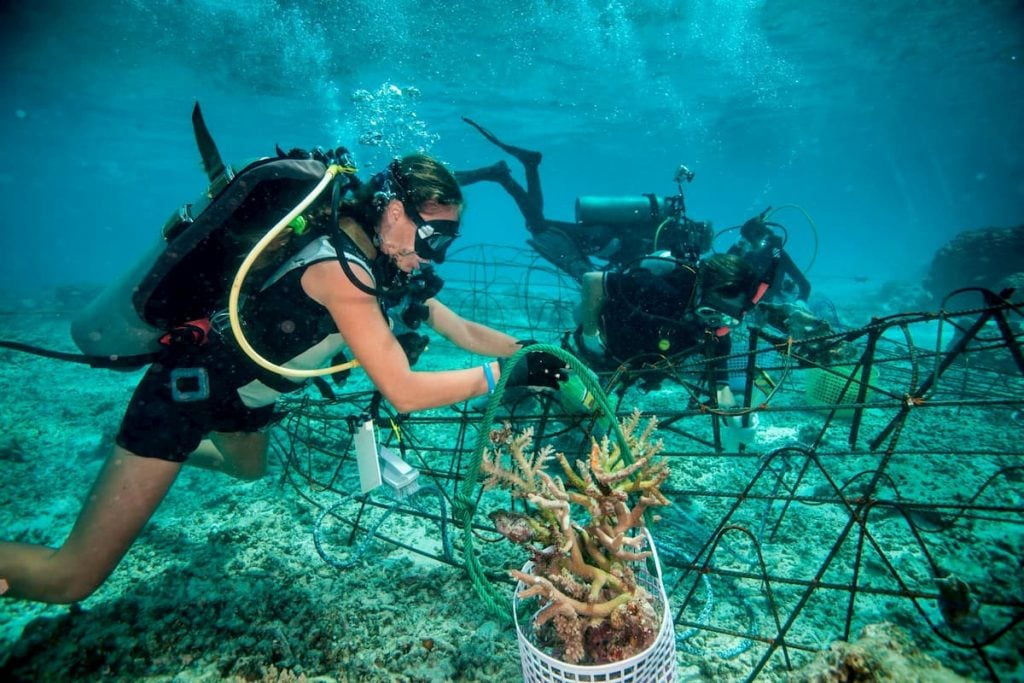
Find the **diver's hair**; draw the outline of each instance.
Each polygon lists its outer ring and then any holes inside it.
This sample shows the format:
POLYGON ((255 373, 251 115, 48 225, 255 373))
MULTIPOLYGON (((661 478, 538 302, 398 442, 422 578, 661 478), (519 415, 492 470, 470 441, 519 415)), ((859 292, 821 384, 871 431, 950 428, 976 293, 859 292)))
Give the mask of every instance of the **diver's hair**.
POLYGON ((416 153, 392 160, 387 169, 373 176, 371 180, 361 185, 348 200, 342 202, 339 211, 341 215, 349 216, 368 228, 378 223, 389 200, 397 199, 420 211, 427 205, 434 203, 440 205, 461 207, 464 203, 463 194, 453 174, 439 161, 425 154, 416 153))
POLYGON ((702 291, 712 291, 721 296, 731 298, 742 295, 751 295, 755 292, 758 285, 758 276, 752 266, 741 258, 732 254, 714 254, 702 262, 699 268, 699 281, 702 291))

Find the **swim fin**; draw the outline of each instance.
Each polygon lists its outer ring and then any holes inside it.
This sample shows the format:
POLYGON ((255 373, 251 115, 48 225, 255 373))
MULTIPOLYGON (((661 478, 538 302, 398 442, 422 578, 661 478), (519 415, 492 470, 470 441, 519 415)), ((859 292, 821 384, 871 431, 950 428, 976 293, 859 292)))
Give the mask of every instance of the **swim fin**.
POLYGON ((204 121, 199 103, 196 101, 192 114, 192 121, 195 138, 200 154, 203 167, 210 182, 210 197, 214 196, 233 178, 234 174, 224 163, 217 147, 204 121))
POLYGON ((507 153, 513 156, 525 166, 531 166, 536 167, 541 163, 542 157, 542 153, 510 145, 504 143, 488 130, 468 117, 461 117, 464 121, 475 128, 489 141, 494 144, 507 153))

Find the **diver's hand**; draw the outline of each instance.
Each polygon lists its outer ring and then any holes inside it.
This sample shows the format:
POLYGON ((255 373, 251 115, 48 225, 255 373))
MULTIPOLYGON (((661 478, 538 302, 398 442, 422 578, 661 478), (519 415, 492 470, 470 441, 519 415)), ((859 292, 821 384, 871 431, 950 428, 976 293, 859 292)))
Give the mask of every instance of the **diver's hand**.
MULTIPOLYGON (((564 361, 555 355, 544 352, 528 352, 525 358, 519 362, 511 369, 506 381, 506 387, 522 386, 558 389, 561 383, 568 380, 568 367, 564 361)), ((499 359, 499 365, 503 374, 506 372, 507 363, 505 359, 499 359)))

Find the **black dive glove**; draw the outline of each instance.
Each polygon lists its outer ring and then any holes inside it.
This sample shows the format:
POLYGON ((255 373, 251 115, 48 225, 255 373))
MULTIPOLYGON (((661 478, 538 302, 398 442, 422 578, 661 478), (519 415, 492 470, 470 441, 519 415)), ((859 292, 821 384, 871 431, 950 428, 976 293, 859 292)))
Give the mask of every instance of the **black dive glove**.
MULTIPOLYGON (((522 386, 559 389, 561 383, 567 381, 569 377, 567 364, 561 358, 546 352, 528 352, 525 359, 519 361, 511 371, 506 380, 506 387, 522 386)), ((498 359, 503 375, 506 371, 506 359, 498 359)))

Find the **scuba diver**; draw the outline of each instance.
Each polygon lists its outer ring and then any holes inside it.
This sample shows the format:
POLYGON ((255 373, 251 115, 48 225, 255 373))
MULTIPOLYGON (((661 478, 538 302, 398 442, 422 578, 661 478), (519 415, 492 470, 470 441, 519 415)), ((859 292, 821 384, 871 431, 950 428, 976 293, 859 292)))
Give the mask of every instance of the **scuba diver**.
MULTIPOLYGON (((663 252, 640 260, 633 266, 621 271, 594 271, 584 275, 579 313, 580 323, 573 336, 578 354, 598 370, 619 367, 643 368, 668 358, 683 359, 699 357, 707 360, 701 377, 696 378, 695 387, 703 386, 719 408, 730 409, 739 406, 729 383, 728 359, 732 348, 730 333, 765 294, 769 286, 748 263, 733 254, 716 254, 692 266, 663 252)), ((752 440, 754 431, 736 418, 725 418, 723 437, 728 451, 752 440)), ((657 386, 662 376, 640 373, 640 379, 648 386, 657 386)))
POLYGON ((746 313, 757 304, 767 288, 750 265, 733 254, 716 254, 694 265, 681 261, 666 251, 640 260, 637 264, 623 271, 594 271, 584 275, 580 309, 580 324, 574 337, 584 356, 599 366, 618 365, 638 357, 670 356, 700 350, 708 357, 728 356, 730 349, 730 330, 738 326, 746 313))
MULTIPOLYGON (((484 181, 497 183, 513 198, 531 235, 527 242, 546 260, 588 290, 587 279, 604 273, 629 272, 643 260, 666 257, 698 270, 701 262, 716 257, 710 254, 714 240, 734 230, 738 237, 725 253, 742 260, 769 286, 750 323, 759 327, 770 326, 795 339, 800 364, 826 364, 853 359, 859 352, 849 343, 839 338, 840 333, 806 307, 812 290, 810 282, 785 249, 786 229, 771 218, 779 209, 769 208, 741 224, 715 234, 710 223, 691 219, 686 212, 684 184, 694 181, 694 172, 680 165, 673 176, 678 190, 672 197, 649 194, 630 196, 579 196, 576 202, 576 222, 545 219, 539 169, 542 153, 510 145, 476 122, 464 116, 463 120, 482 134, 489 141, 518 160, 525 170, 526 188, 516 181, 504 160, 484 168, 455 172, 462 186, 484 181), (594 258, 606 261, 602 268, 595 265, 594 258)), ((647 346, 661 342, 654 334, 647 346)))
MULTIPOLYGON (((291 192, 285 180, 298 169, 315 169, 316 191, 333 186, 302 215, 292 218, 302 204, 289 195, 280 223, 260 241, 242 264, 252 264, 253 284, 241 288, 242 269, 230 289, 228 311, 176 326, 153 343, 162 348, 137 386, 124 415, 113 449, 65 542, 57 548, 10 542, 0 542, 0 592, 10 597, 66 604, 87 598, 106 580, 136 539, 186 463, 250 480, 265 474, 269 426, 278 396, 300 389, 307 378, 345 350, 366 373, 380 394, 402 413, 457 403, 492 391, 504 368, 501 360, 466 369, 415 371, 391 326, 388 308, 408 290, 409 279, 427 264, 443 262, 462 220, 463 194, 455 178, 439 161, 418 153, 396 160, 366 183, 355 183, 342 194, 341 174, 328 184, 339 159, 323 165, 299 149, 254 163, 235 174, 226 172, 197 116, 198 104, 192 118, 210 182, 209 207, 164 230, 167 246, 159 257, 186 264, 191 255, 174 247, 188 245, 203 253, 211 272, 152 270, 127 288, 127 297, 149 324, 161 317, 152 311, 178 303, 173 292, 179 291, 191 313, 200 312, 200 289, 214 285, 220 307, 224 302, 212 264, 230 262, 231 240, 242 240, 240 231, 291 192), (237 319, 238 288, 243 290, 244 326, 237 319), (195 233, 204 222, 215 221, 218 232, 195 233), (177 279, 180 287, 163 287, 165 278, 177 279)), ((504 359, 529 343, 461 317, 438 300, 436 282, 418 295, 420 320, 465 351, 504 359)), ((98 298, 97 309, 76 323, 75 340, 91 357, 114 357, 129 350, 112 326, 121 319, 127 337, 146 327, 115 306, 111 296, 98 298)), ((568 378, 564 362, 550 354, 530 353, 511 370, 507 385, 556 388, 568 378)))
POLYGON ((526 179, 525 188, 513 178, 507 164, 503 160, 487 167, 454 173, 462 186, 480 182, 496 182, 511 196, 524 218, 531 236, 527 242, 539 255, 580 284, 585 274, 597 269, 591 257, 608 261, 608 268, 621 267, 659 248, 659 243, 672 246, 672 250, 694 260, 711 247, 711 225, 691 220, 686 214, 681 184, 693 180, 693 174, 684 165, 677 170, 676 181, 680 189, 678 196, 664 197, 645 195, 626 197, 581 197, 576 201, 576 222, 550 220, 543 215, 543 194, 539 174, 542 153, 504 143, 488 130, 469 118, 463 117, 464 121, 475 128, 489 141, 518 160, 523 167, 526 179))
MULTIPOLYGON (((597 258, 608 262, 603 270, 622 269, 650 254, 667 249, 676 257, 694 263, 711 250, 715 236, 710 222, 692 220, 687 214, 683 185, 693 181, 696 174, 684 165, 678 167, 674 175, 678 193, 669 197, 650 194, 628 196, 583 196, 576 198, 576 222, 550 220, 544 216, 543 195, 539 173, 542 153, 506 144, 471 118, 463 117, 464 121, 475 128, 489 141, 518 160, 525 171, 526 188, 514 179, 504 160, 480 169, 454 172, 461 186, 481 182, 498 183, 513 199, 524 218, 531 236, 527 241, 542 257, 580 284, 585 273, 598 270, 592 259, 597 258)), ((738 227, 739 239, 728 251, 750 262, 758 270, 774 269, 773 299, 785 292, 795 293, 795 298, 806 301, 810 293, 810 283, 785 251, 783 239, 776 233, 779 225, 768 220, 770 208, 738 227)))

